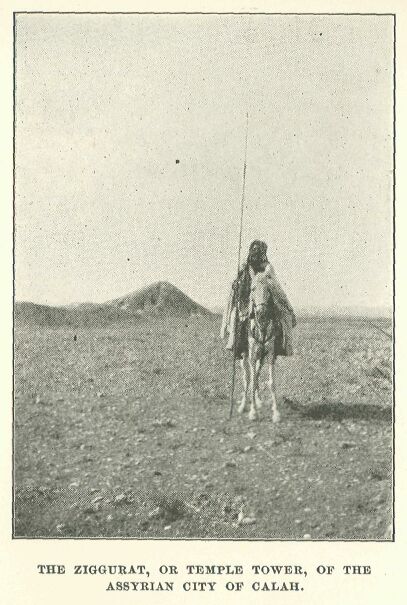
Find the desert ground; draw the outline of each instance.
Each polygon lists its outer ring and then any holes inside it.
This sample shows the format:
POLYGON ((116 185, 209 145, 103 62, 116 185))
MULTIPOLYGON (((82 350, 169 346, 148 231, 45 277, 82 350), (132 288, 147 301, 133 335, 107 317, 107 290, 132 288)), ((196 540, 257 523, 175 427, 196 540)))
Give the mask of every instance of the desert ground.
MULTIPOLYGON (((296 540, 391 540, 392 502, 392 341, 366 319, 300 318, 296 331, 296 355, 277 359, 278 395, 281 423, 272 425, 266 385, 262 389, 263 407, 257 421, 250 422, 247 415, 234 414, 229 422, 229 395, 232 359, 219 338, 220 317, 194 317, 185 318, 140 319, 115 325, 95 327, 15 325, 14 478, 14 537, 104 537, 296 540)), ((390 320, 375 320, 376 325, 390 333, 390 320)), ((240 367, 237 371, 236 400, 241 395, 240 367)))

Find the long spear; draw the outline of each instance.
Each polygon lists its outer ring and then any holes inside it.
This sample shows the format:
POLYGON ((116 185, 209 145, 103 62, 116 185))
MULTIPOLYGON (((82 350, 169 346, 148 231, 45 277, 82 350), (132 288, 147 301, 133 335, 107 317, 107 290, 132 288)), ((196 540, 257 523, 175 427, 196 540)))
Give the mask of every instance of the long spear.
MULTIPOLYGON (((240 268, 243 221, 244 210, 245 190, 246 178, 247 156, 248 128, 248 113, 246 113, 246 131, 245 138, 244 159, 241 202, 240 211, 240 225, 239 236, 238 255, 236 285, 238 284, 238 280, 240 268)), ((233 413, 235 381, 235 373, 236 369, 235 364, 237 344, 237 329, 239 308, 238 307, 238 291, 236 288, 234 295, 235 309, 234 324, 233 328, 234 334, 233 355, 232 378, 230 396, 230 409, 229 420, 231 420, 233 413)))

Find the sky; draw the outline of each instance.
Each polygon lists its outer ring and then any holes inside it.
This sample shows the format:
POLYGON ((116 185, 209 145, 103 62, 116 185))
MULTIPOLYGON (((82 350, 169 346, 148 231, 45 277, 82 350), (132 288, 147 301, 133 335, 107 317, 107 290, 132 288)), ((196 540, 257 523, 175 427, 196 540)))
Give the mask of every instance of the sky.
POLYGON ((269 245, 269 258, 294 307, 391 306, 392 296, 393 78, 393 21, 389 16, 109 15, 18 15, 16 25, 15 237, 16 299, 53 305, 110 300, 162 279, 174 284, 198 302, 210 307, 223 303, 237 264, 246 118, 249 113, 242 260, 252 239, 264 239, 269 245))

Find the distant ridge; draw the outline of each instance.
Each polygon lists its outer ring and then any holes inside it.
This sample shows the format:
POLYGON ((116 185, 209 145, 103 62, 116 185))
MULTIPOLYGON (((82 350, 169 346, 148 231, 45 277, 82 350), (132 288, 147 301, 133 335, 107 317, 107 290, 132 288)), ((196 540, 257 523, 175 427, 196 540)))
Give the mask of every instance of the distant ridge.
POLYGON ((110 324, 137 321, 143 317, 160 316, 188 317, 193 315, 208 316, 214 316, 209 310, 195 302, 175 286, 165 281, 161 281, 136 291, 102 304, 90 303, 82 303, 66 306, 60 306, 56 307, 28 302, 15 302, 15 315, 16 323, 54 327, 66 325, 71 326, 105 326, 110 324))
POLYGON ((55 327, 62 326, 104 326, 119 322, 134 320, 135 318, 119 310, 103 305, 88 303, 81 305, 66 307, 55 307, 27 302, 16 302, 15 307, 15 317, 16 323, 22 324, 55 327))
POLYGON ((377 318, 390 319, 392 316, 392 309, 389 307, 375 307, 353 306, 342 307, 340 306, 333 306, 324 308, 314 307, 296 308, 296 314, 300 317, 330 317, 335 318, 342 317, 367 318, 372 319, 377 318))

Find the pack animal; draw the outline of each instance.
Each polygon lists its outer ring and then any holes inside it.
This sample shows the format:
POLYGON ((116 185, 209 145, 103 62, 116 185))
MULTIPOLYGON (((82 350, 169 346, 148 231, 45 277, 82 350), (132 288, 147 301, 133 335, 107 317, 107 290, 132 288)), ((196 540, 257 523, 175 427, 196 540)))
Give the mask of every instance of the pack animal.
POLYGON ((255 273, 251 269, 251 284, 250 301, 251 311, 249 320, 248 339, 248 351, 243 353, 241 361, 241 366, 243 374, 243 393, 238 412, 243 414, 249 401, 250 403, 249 418, 254 421, 257 416, 257 411, 262 405, 259 395, 259 381, 261 369, 267 359, 268 360, 270 399, 273 423, 279 422, 280 416, 277 406, 275 371, 275 342, 277 331, 277 323, 273 316, 273 299, 269 271, 255 273))

